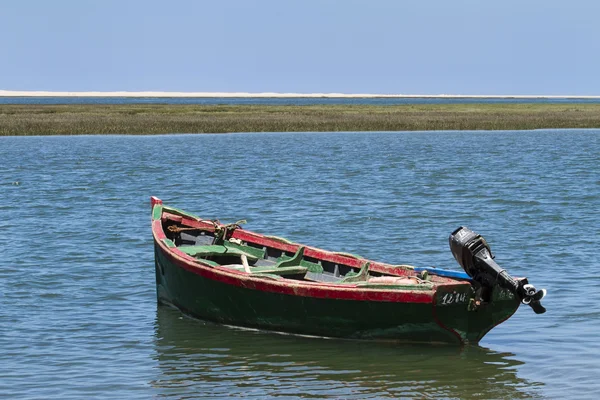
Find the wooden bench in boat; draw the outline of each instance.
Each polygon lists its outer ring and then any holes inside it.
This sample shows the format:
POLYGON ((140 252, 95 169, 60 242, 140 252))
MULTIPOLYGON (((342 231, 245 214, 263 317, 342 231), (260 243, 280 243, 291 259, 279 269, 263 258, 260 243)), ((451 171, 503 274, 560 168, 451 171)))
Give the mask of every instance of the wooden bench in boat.
POLYGON ((325 272, 321 265, 304 259, 304 249, 302 245, 293 256, 283 255, 276 259, 265 258, 267 253, 265 248, 259 248, 229 241, 225 241, 220 244, 190 245, 184 245, 177 247, 183 252, 212 266, 221 266, 240 271, 245 271, 253 275, 258 275, 274 279, 291 278, 320 282, 347 284, 354 284, 361 287, 370 288, 401 288, 430 289, 431 284, 422 284, 426 282, 413 281, 409 279, 391 276, 378 278, 369 276, 369 263, 365 261, 360 270, 340 276, 325 272), (209 258, 218 258, 218 262, 209 258))
POLYGON ((283 256, 276 260, 269 260, 264 258, 266 250, 225 241, 222 245, 205 245, 183 246, 178 247, 181 251, 193 257, 200 259, 207 264, 215 266, 220 265, 237 270, 247 270, 244 266, 239 263, 243 255, 252 264, 249 268, 251 274, 269 274, 281 276, 298 275, 304 275, 310 270, 318 270, 323 268, 317 264, 303 260, 304 247, 300 247, 293 257, 283 256), (225 264, 206 259, 208 257, 232 257, 234 262, 225 264))
POLYGON ((245 255, 250 260, 256 261, 260 258, 264 257, 264 250, 236 244, 229 242, 225 242, 221 245, 217 244, 207 245, 192 245, 190 246, 186 245, 177 247, 179 250, 193 257, 199 258, 219 256, 226 256, 238 257, 245 255))

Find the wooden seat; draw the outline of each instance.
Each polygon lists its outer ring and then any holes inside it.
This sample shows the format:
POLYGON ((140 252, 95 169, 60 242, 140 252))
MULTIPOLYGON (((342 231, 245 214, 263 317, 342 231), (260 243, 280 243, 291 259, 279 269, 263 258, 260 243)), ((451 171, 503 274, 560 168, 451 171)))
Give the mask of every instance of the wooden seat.
MULTIPOLYGON (((323 267, 319 264, 304 260, 304 254, 305 246, 300 246, 297 251, 292 257, 287 256, 283 256, 278 259, 273 265, 278 267, 278 268, 286 266, 297 266, 306 267, 310 272, 317 273, 323 273, 323 267)), ((268 264, 263 260, 259 260, 256 265, 263 264, 268 264)))
POLYGON ((362 265, 358 273, 354 272, 350 272, 346 274, 344 278, 342 279, 341 283, 350 283, 363 282, 367 281, 369 277, 369 273, 368 268, 369 270, 370 262, 365 261, 362 265))
MULTIPOLYGON (((278 261, 258 260, 256 265, 249 267, 249 274, 263 275, 262 274, 282 276, 299 275, 304 275, 309 271, 308 267, 302 265, 302 258, 303 256, 304 248, 302 245, 292 257, 279 259, 278 261)), ((235 264, 230 265, 225 265, 226 267, 238 270, 243 270, 248 271, 243 265, 235 264)))
MULTIPOLYGON (((254 275, 269 274, 281 276, 296 275, 306 274, 308 268, 300 266, 294 266, 277 268, 268 266, 258 267, 255 266, 250 268, 251 274, 254 275)), ((241 271, 245 271, 243 265, 235 264, 230 265, 224 265, 226 267, 241 271)))
POLYGON ((179 246, 178 249, 187 254, 194 257, 201 258, 216 256, 225 256, 240 257, 244 255, 251 261, 255 261, 264 256, 264 250, 248 246, 227 242, 225 242, 221 245, 203 245, 179 246))

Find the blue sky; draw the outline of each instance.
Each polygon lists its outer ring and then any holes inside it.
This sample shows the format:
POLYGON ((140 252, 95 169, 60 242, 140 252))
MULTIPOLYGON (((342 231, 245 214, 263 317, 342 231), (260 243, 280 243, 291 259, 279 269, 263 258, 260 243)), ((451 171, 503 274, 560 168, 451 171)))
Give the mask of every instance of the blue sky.
POLYGON ((280 1, 102 0, 0 0, 0 90, 117 91, 297 92, 301 93, 328 92, 355 93, 600 95, 600 1, 513 0, 497 1, 398 0, 332 1, 326 0, 280 1))

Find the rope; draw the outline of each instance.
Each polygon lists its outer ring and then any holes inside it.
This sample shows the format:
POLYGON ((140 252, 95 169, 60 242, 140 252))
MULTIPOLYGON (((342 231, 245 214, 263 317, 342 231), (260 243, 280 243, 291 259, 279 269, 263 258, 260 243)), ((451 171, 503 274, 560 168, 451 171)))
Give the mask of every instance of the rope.
POLYGON ((228 232, 236 229, 241 228, 241 224, 244 224, 248 221, 244 220, 239 220, 234 223, 232 223, 222 226, 217 219, 216 221, 211 221, 214 225, 214 230, 215 234, 213 244, 219 243, 221 240, 225 240, 228 232))

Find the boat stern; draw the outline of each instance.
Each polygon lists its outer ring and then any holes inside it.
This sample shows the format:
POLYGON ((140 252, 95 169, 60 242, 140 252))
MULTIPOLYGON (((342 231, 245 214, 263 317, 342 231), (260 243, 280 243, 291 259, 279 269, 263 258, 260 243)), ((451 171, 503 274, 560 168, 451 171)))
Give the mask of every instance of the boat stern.
POLYGON ((515 295, 508 290, 498 287, 494 288, 492 292, 488 294, 488 301, 482 301, 480 295, 472 284, 440 286, 434 297, 433 312, 436 322, 444 329, 450 332, 463 344, 476 344, 493 328, 509 318, 515 313, 521 303, 515 295))

